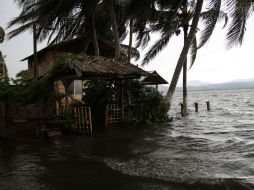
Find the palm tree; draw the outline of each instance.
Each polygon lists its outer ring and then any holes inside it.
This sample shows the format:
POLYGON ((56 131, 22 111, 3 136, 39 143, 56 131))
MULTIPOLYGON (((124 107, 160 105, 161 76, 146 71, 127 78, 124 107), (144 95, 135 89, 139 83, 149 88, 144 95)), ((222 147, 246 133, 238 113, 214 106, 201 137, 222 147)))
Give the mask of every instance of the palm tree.
POLYGON ((4 29, 0 26, 0 43, 2 43, 4 41, 5 33, 4 29))
POLYGON ((169 102, 171 102, 178 80, 179 77, 183 66, 187 57, 187 55, 194 37, 197 30, 199 20, 201 12, 203 5, 203 0, 197 0, 197 1, 193 18, 191 28, 190 26, 190 31, 187 38, 182 50, 176 66, 176 68, 173 75, 169 89, 167 93, 166 98, 169 102))
MULTIPOLYGON (((4 58, 0 50, 0 76, 2 76, 3 78, 4 72, 4 58)), ((5 35, 4 29, 0 26, 0 43, 3 43, 5 35)))
MULTIPOLYGON (((184 0, 179 8, 179 11, 174 15, 173 19, 171 15, 173 15, 171 11, 164 11, 161 13, 159 13, 159 22, 151 27, 156 31, 161 31, 163 37, 155 43, 152 47, 147 53, 144 60, 143 59, 143 64, 147 63, 153 58, 168 44, 170 39, 174 34, 178 35, 180 33, 180 29, 182 28, 184 33, 184 44, 188 43, 187 42, 188 35, 189 23, 193 17, 193 11, 195 3, 192 1, 188 2, 187 0, 184 0)), ((188 114, 187 109, 187 58, 186 58, 183 65, 183 111, 182 115, 186 115, 188 114)), ((191 43, 191 47, 192 59, 191 64, 192 66, 194 62, 196 57, 197 49, 196 37, 194 37, 194 39, 191 43)))
MULTIPOLYGON (((185 55, 187 55, 187 50, 190 45, 191 37, 195 36, 195 30, 197 29, 198 17, 200 17, 205 20, 206 29, 202 32, 201 41, 199 45, 199 48, 203 46, 209 39, 212 33, 216 23, 219 18, 223 17, 225 18, 225 14, 221 14, 220 9, 222 4, 221 0, 217 0, 211 1, 209 5, 210 9, 203 14, 200 13, 201 5, 204 2, 198 1, 196 6, 192 25, 188 38, 188 43, 184 46, 177 64, 169 89, 167 93, 166 98, 171 102, 181 70, 181 66, 186 58, 185 55)), ((254 7, 254 2, 252 1, 230 0, 232 1, 228 1, 227 8, 229 15, 232 19, 227 35, 228 46, 231 47, 234 45, 241 44, 244 36, 245 31, 246 21, 249 17, 254 7)))
POLYGON ((54 43, 64 40, 72 39, 73 38, 82 35, 83 37, 90 38, 94 48, 94 54, 99 56, 99 49, 97 39, 95 15, 96 17, 96 7, 99 1, 100 0, 88 0, 84 1, 80 0, 73 1, 73 0, 62 0, 60 4, 58 0, 16 0, 19 4, 22 9, 22 11, 19 16, 15 18, 9 23, 9 27, 16 25, 20 26, 9 33, 10 38, 14 37, 27 30, 31 30, 35 24, 36 25, 37 35, 38 40, 43 40, 49 37, 49 42, 54 43))
MULTIPOLYGON (((182 27, 184 34, 184 46, 190 47, 191 58, 191 68, 195 60, 197 52, 197 46, 196 37, 197 27, 194 33, 193 40, 190 40, 191 42, 190 46, 188 44, 188 38, 190 38, 190 32, 188 37, 189 23, 192 19, 194 24, 194 18, 195 14, 194 11, 198 4, 194 1, 190 1, 184 0, 178 12, 174 15, 174 19, 171 15, 173 15, 170 11, 162 11, 162 13, 159 13, 159 21, 154 25, 151 26, 154 31, 160 31, 162 36, 152 47, 147 53, 145 59, 143 60, 143 64, 146 64, 153 58, 168 44, 171 37, 175 34, 179 34, 182 27)), ((226 15, 220 11, 221 7, 221 0, 216 0, 210 2, 205 12, 199 14, 199 18, 201 18, 204 24, 205 28, 201 34, 199 48, 201 48, 208 41, 211 36, 215 26, 218 20, 222 18, 226 18, 226 15)), ((187 53, 182 64, 183 70, 183 105, 184 110, 183 115, 187 114, 187 78, 187 53)), ((167 94, 168 101, 171 101, 172 96, 174 92, 181 70, 178 70, 179 64, 176 68, 177 72, 176 71, 172 80, 170 88, 167 94)))
MULTIPOLYGON (((4 55, 3 57, 1 50, 0 52, 0 73, 1 79, 5 79, 3 80, 7 81, 9 80, 7 67, 4 60, 4 55)), ((0 26, 0 43, 3 43, 5 37, 5 33, 4 29, 0 26)))

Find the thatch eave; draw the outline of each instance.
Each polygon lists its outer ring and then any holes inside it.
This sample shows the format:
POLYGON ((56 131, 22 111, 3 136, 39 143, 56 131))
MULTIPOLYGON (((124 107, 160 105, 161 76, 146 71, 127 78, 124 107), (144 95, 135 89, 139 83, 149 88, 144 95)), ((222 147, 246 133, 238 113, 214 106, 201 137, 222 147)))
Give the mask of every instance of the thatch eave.
POLYGON ((113 80, 117 80, 132 79, 139 78, 142 76, 147 76, 150 74, 139 67, 130 63, 115 61, 111 59, 99 56, 78 55, 80 56, 74 56, 68 59, 65 58, 61 63, 62 64, 57 66, 53 70, 55 78, 64 79, 62 78, 69 79, 73 79, 90 80, 94 79, 113 80))

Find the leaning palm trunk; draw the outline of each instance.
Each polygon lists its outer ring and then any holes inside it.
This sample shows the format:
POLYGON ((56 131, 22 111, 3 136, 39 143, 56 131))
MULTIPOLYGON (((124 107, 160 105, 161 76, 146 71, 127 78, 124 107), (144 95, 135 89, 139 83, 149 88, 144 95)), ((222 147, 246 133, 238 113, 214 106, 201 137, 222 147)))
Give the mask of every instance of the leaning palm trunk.
POLYGON ((9 81, 9 78, 8 71, 7 67, 5 63, 3 63, 3 78, 5 81, 9 81))
POLYGON ((33 66, 33 73, 34 71, 33 76, 35 80, 38 76, 38 68, 37 53, 37 40, 36 29, 36 25, 34 22, 33 27, 33 49, 34 53, 33 66))
POLYGON ((131 56, 132 48, 133 34, 133 19, 130 19, 130 27, 129 25, 130 29, 129 40, 128 55, 128 61, 130 64, 131 56))
POLYGON ((166 98, 171 104, 172 99, 181 71, 185 61, 187 59, 187 55, 192 41, 196 32, 200 16, 201 11, 203 6, 203 0, 198 0, 196 6, 192 23, 188 37, 186 40, 186 43, 185 43, 181 53, 178 61, 172 78, 171 83, 166 96, 166 98))
MULTIPOLYGON (((188 113, 187 98, 187 56, 186 58, 183 65, 183 114, 182 112, 183 116, 186 116, 188 113)), ((188 25, 184 26, 184 44, 187 43, 188 31, 188 25)))
POLYGON ((118 29, 117 24, 115 11, 114 6, 114 0, 111 0, 110 7, 110 15, 112 27, 113 33, 114 42, 115 50, 115 60, 118 60, 120 57, 120 43, 118 29))
POLYGON ((95 56, 99 56, 100 55, 98 42, 97 37, 97 35, 95 23, 95 17, 93 12, 91 15, 91 29, 92 41, 94 49, 94 52, 95 56))

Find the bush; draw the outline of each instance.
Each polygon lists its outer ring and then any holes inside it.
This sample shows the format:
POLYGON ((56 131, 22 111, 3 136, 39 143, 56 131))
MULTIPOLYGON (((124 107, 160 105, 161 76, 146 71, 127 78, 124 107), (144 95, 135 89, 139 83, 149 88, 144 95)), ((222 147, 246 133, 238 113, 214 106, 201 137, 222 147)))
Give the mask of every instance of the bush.
POLYGON ((114 101, 114 97, 115 91, 114 86, 111 82, 105 81, 98 81, 94 80, 88 82, 88 86, 87 87, 84 91, 85 92, 85 96, 83 98, 83 102, 84 100, 85 104, 89 105, 91 109, 92 118, 92 122, 94 126, 104 126, 105 117, 106 105, 113 102, 114 101))
POLYGON ((169 120, 167 113, 169 108, 169 104, 164 100, 162 96, 158 91, 158 90, 152 87, 145 87, 141 85, 138 81, 129 81, 126 83, 125 92, 125 97, 127 97, 127 103, 126 101, 127 109, 127 115, 126 122, 132 125, 137 126, 144 126, 153 124, 160 123, 168 122, 169 120))
MULTIPOLYGON (((161 123, 169 121, 167 114, 169 106, 163 99, 162 95, 154 88, 150 87, 144 87, 140 82, 132 80, 127 80, 124 85, 124 99, 125 111, 127 111, 127 114, 125 118, 125 123, 132 126, 144 126, 156 123, 161 123)), ((95 126, 104 126, 105 117, 106 105, 111 103, 115 103, 116 99, 115 95, 116 93, 116 89, 114 83, 106 81, 90 81, 88 84, 88 88, 85 89, 85 95, 83 99, 85 103, 91 107, 92 113, 92 121, 95 126)))
POLYGON ((20 80, 14 80, 12 81, 12 85, 7 82, 0 82, 0 101, 7 102, 5 103, 10 103, 17 106, 24 106, 30 104, 37 103, 35 102, 40 101, 47 100, 48 96, 52 91, 53 88, 51 84, 47 79, 30 80, 24 81, 26 80, 22 80, 18 79, 20 80))

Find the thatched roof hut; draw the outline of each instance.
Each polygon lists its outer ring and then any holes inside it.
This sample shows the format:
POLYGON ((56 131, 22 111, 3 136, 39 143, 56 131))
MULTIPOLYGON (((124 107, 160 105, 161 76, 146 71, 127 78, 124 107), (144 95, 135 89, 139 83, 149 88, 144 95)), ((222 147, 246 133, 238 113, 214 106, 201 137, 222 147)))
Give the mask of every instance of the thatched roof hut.
POLYGON ((52 70, 53 76, 59 79, 74 79, 87 80, 98 79, 105 80, 124 79, 128 79, 139 78, 142 76, 147 76, 150 74, 139 67, 130 63, 124 62, 119 62, 112 59, 99 56, 89 56, 85 54, 84 55, 72 56, 74 55, 65 56, 56 67, 52 70))
MULTIPOLYGON (((68 53, 79 54, 84 52, 84 48, 86 40, 83 38, 75 38, 75 39, 64 41, 61 42, 56 44, 52 44, 44 48, 37 52, 37 54, 38 58, 43 57, 46 53, 51 52, 61 52, 68 53)), ((111 42, 104 40, 98 39, 98 43, 100 51, 100 55, 105 57, 112 58, 114 57, 114 46, 111 42)), ((89 55, 93 55, 94 53, 93 47, 91 43, 90 42, 85 53, 89 55)), ((31 62, 34 58, 34 54, 27 56, 20 61, 31 60, 31 62)), ((123 52, 121 52, 121 56, 123 57, 126 56, 123 52)))
POLYGON ((169 84, 166 80, 159 75, 156 71, 151 72, 147 77, 146 77, 142 80, 141 81, 142 84, 145 85, 156 85, 165 84, 169 84))

